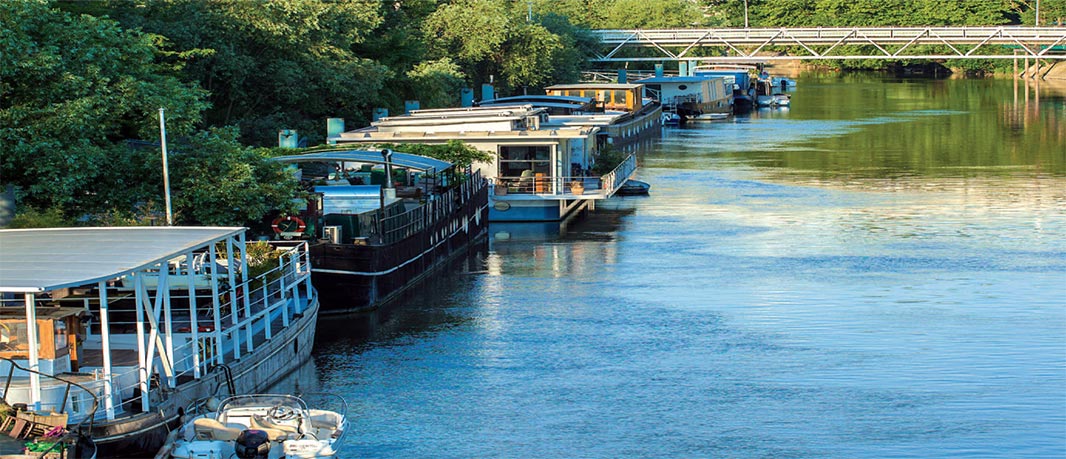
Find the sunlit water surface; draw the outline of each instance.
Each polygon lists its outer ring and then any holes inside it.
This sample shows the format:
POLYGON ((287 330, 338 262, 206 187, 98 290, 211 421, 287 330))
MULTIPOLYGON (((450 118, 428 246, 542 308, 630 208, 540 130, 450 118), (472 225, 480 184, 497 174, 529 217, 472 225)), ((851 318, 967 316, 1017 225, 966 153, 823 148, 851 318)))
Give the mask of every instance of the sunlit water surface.
POLYGON ((543 226, 493 225, 493 240, 450 272, 376 317, 325 321, 319 331, 314 362, 299 376, 301 389, 335 391, 349 400, 352 425, 342 448, 343 457, 728 457, 733 458, 1066 457, 1066 107, 1062 93, 1042 89, 1043 99, 1015 100, 1010 82, 826 79, 802 78, 791 110, 762 111, 731 121, 668 130, 660 143, 642 155, 639 178, 653 184, 651 197, 616 199, 560 231, 543 226))

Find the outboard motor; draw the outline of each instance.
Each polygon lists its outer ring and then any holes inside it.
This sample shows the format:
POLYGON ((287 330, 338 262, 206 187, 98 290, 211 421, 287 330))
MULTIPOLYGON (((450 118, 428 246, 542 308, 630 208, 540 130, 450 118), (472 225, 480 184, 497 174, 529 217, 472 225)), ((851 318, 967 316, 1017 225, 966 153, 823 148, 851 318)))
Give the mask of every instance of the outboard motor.
POLYGON ((267 432, 261 430, 249 429, 241 432, 235 441, 234 449, 237 457, 241 459, 267 459, 270 448, 270 443, 267 432))

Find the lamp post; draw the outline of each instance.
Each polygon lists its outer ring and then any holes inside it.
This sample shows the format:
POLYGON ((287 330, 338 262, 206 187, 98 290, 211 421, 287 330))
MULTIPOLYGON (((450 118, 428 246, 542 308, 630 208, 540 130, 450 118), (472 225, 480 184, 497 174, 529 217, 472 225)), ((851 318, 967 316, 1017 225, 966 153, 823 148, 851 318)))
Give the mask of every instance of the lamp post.
POLYGON ((165 119, 164 115, 165 109, 161 107, 159 111, 161 145, 162 163, 164 187, 166 212, 166 216, 167 226, 172 226, 173 224, 171 200, 168 169, 168 160, 166 140, 165 119))
POLYGON ((748 11, 748 0, 744 0, 744 23, 745 29, 749 28, 748 11))

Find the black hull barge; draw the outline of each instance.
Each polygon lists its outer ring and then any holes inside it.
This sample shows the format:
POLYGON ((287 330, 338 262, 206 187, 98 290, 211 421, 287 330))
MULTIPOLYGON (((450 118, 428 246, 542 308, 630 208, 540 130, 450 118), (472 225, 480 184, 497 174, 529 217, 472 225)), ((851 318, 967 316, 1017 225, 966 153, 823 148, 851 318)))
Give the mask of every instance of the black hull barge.
POLYGON ((277 161, 301 165, 300 178, 315 196, 299 217, 280 217, 275 231, 280 238, 309 238, 313 281, 320 294, 323 314, 346 314, 367 312, 382 306, 465 252, 475 242, 487 237, 488 213, 488 183, 478 172, 456 172, 450 163, 420 156, 382 151, 345 150, 281 157, 277 161), (287 225, 299 231, 278 231, 287 225), (307 165, 316 163, 330 165, 324 168, 307 165), (315 170, 328 172, 316 176, 315 170))

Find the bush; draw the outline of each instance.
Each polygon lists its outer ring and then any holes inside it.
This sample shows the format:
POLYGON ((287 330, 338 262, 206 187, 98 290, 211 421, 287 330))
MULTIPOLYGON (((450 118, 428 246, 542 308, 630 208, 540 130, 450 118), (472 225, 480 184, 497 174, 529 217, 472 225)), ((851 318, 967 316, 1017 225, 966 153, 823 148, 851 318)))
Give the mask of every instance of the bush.
POLYGON ((57 207, 52 207, 43 211, 32 208, 27 208, 17 213, 7 228, 13 229, 30 228, 44 228, 67 227, 73 226, 74 222, 65 216, 61 208, 57 207))

